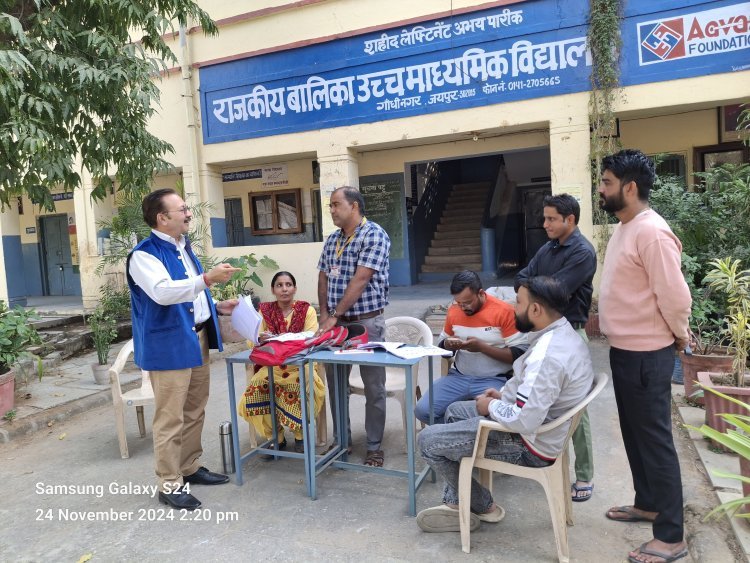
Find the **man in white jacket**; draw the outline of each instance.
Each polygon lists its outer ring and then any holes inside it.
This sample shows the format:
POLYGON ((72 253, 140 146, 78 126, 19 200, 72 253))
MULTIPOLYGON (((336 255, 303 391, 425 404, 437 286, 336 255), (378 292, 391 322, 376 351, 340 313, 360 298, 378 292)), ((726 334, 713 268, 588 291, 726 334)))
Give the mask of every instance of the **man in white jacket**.
MULTIPOLYGON (((486 417, 502 423, 513 432, 491 432, 485 456, 516 464, 534 467, 550 465, 561 453, 569 425, 564 424, 552 431, 537 436, 536 432, 542 424, 552 421, 584 399, 592 387, 593 370, 587 346, 563 315, 568 301, 566 290, 552 277, 538 276, 527 279, 520 287, 515 311, 516 325, 520 331, 529 333, 529 349, 513 363, 514 375, 500 392, 490 389, 474 400, 454 403, 446 411, 446 424, 427 427, 419 435, 418 442, 422 456, 445 481, 443 504, 421 511, 417 517, 417 523, 424 532, 459 531, 458 500, 458 483, 460 460, 472 454, 479 421, 486 417)), ((476 529, 481 521, 498 523, 504 516, 504 510, 494 503, 491 493, 473 479, 471 497, 471 530, 476 529)))

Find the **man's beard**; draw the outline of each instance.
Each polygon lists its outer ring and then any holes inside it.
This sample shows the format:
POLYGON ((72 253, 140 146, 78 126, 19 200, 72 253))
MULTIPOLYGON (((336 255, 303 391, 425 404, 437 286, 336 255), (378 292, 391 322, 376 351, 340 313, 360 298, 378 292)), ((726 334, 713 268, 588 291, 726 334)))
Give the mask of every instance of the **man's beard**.
POLYGON ((623 187, 621 186, 618 194, 611 196, 607 198, 602 195, 600 195, 599 205, 601 209, 609 213, 613 214, 621 210, 625 207, 625 203, 623 195, 623 187))
POLYGON ((525 333, 530 332, 534 330, 534 325, 529 321, 528 314, 524 313, 523 317, 519 316, 516 312, 515 317, 515 323, 516 327, 520 332, 525 333))

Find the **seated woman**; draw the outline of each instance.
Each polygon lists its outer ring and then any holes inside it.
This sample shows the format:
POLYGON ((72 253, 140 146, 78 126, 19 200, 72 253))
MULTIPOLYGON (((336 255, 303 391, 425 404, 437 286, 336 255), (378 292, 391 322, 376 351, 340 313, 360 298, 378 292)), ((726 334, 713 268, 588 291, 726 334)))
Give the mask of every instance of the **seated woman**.
MULTIPOLYGON (((272 277, 271 288, 277 301, 260 303, 259 310, 262 317, 259 341, 264 342, 274 335, 310 331, 315 332, 318 328, 317 316, 313 307, 307 302, 293 299, 297 290, 295 278, 290 272, 280 271, 272 277)), ((300 398, 299 370, 297 366, 280 365, 273 368, 276 422, 280 440, 278 450, 286 449, 286 440, 284 436, 284 427, 290 428, 294 435, 294 451, 300 453, 304 452, 300 398)), ((270 439, 274 436, 270 412, 270 388, 268 380, 268 368, 264 366, 253 366, 254 373, 238 407, 239 414, 254 426, 258 434, 270 439)), ((320 366, 316 364, 313 384, 315 413, 309 413, 310 417, 316 417, 325 401, 325 385, 320 375, 320 366)), ((270 454, 263 459, 271 459, 270 454)))

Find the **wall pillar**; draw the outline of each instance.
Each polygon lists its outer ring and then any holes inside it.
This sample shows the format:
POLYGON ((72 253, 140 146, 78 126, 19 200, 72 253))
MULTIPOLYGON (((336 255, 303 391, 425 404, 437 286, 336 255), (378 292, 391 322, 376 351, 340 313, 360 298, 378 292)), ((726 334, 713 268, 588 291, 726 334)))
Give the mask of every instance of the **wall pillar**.
POLYGON ((27 302, 26 297, 26 286, 24 276, 18 274, 24 271, 20 231, 20 222, 18 210, 14 198, 10 207, 0 212, 0 235, 2 242, 0 246, 0 279, 4 281, 0 283, 0 298, 11 308, 16 305, 25 306, 27 302))
POLYGON ((318 150, 318 161, 320 168, 320 189, 322 224, 322 234, 324 238, 337 228, 332 221, 329 211, 330 196, 334 189, 344 186, 349 186, 359 188, 359 179, 358 162, 356 156, 350 151, 344 149, 334 154, 322 154, 318 150))
POLYGON ((205 189, 204 191, 207 203, 212 207, 208 214, 210 223, 210 241, 209 248, 212 249, 226 247, 228 243, 227 239, 224 197, 224 191, 221 173, 213 169, 209 168, 200 170, 200 175, 201 183, 205 189))
POLYGON ((551 189, 553 194, 568 193, 578 199, 581 207, 581 216, 579 222, 579 227, 582 233, 591 241, 593 236, 592 211, 592 192, 590 166, 590 137, 587 107, 583 107, 582 112, 572 117, 558 120, 550 121, 550 145, 551 189))
POLYGON ((98 276, 96 271, 99 265, 101 257, 98 236, 99 229, 97 223, 104 218, 113 216, 114 210, 114 195, 109 194, 102 200, 95 202, 91 199, 91 193, 93 189, 92 181, 89 173, 84 169, 81 175, 82 184, 80 189, 75 190, 74 197, 75 228, 76 232, 83 308, 88 312, 93 310, 100 301, 100 289, 109 279, 113 279, 114 283, 124 283, 124 273, 117 271, 106 271, 98 276))

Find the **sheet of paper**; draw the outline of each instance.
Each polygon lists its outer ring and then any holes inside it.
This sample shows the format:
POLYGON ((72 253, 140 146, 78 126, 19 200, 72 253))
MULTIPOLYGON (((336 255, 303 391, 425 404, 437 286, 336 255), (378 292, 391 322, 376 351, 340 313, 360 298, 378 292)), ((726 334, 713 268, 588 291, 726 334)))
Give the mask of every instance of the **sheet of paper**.
POLYGON ((334 354, 350 355, 351 354, 357 355, 358 354, 370 354, 374 353, 372 349, 347 349, 345 350, 340 350, 334 351, 334 354))
POLYGON ((239 296, 239 303, 232 312, 231 317, 231 324, 236 331, 246 339, 257 345, 258 339, 259 330, 262 319, 261 315, 254 308, 250 296, 239 296))
POLYGON ((420 358, 430 356, 448 356, 452 355, 452 352, 432 345, 428 346, 402 346, 388 352, 401 358, 406 359, 420 358))
POLYGON ((313 337, 315 333, 312 331, 305 331, 307 332, 291 333, 285 333, 273 336, 267 340, 270 340, 284 342, 284 341, 297 340, 306 340, 313 337))

